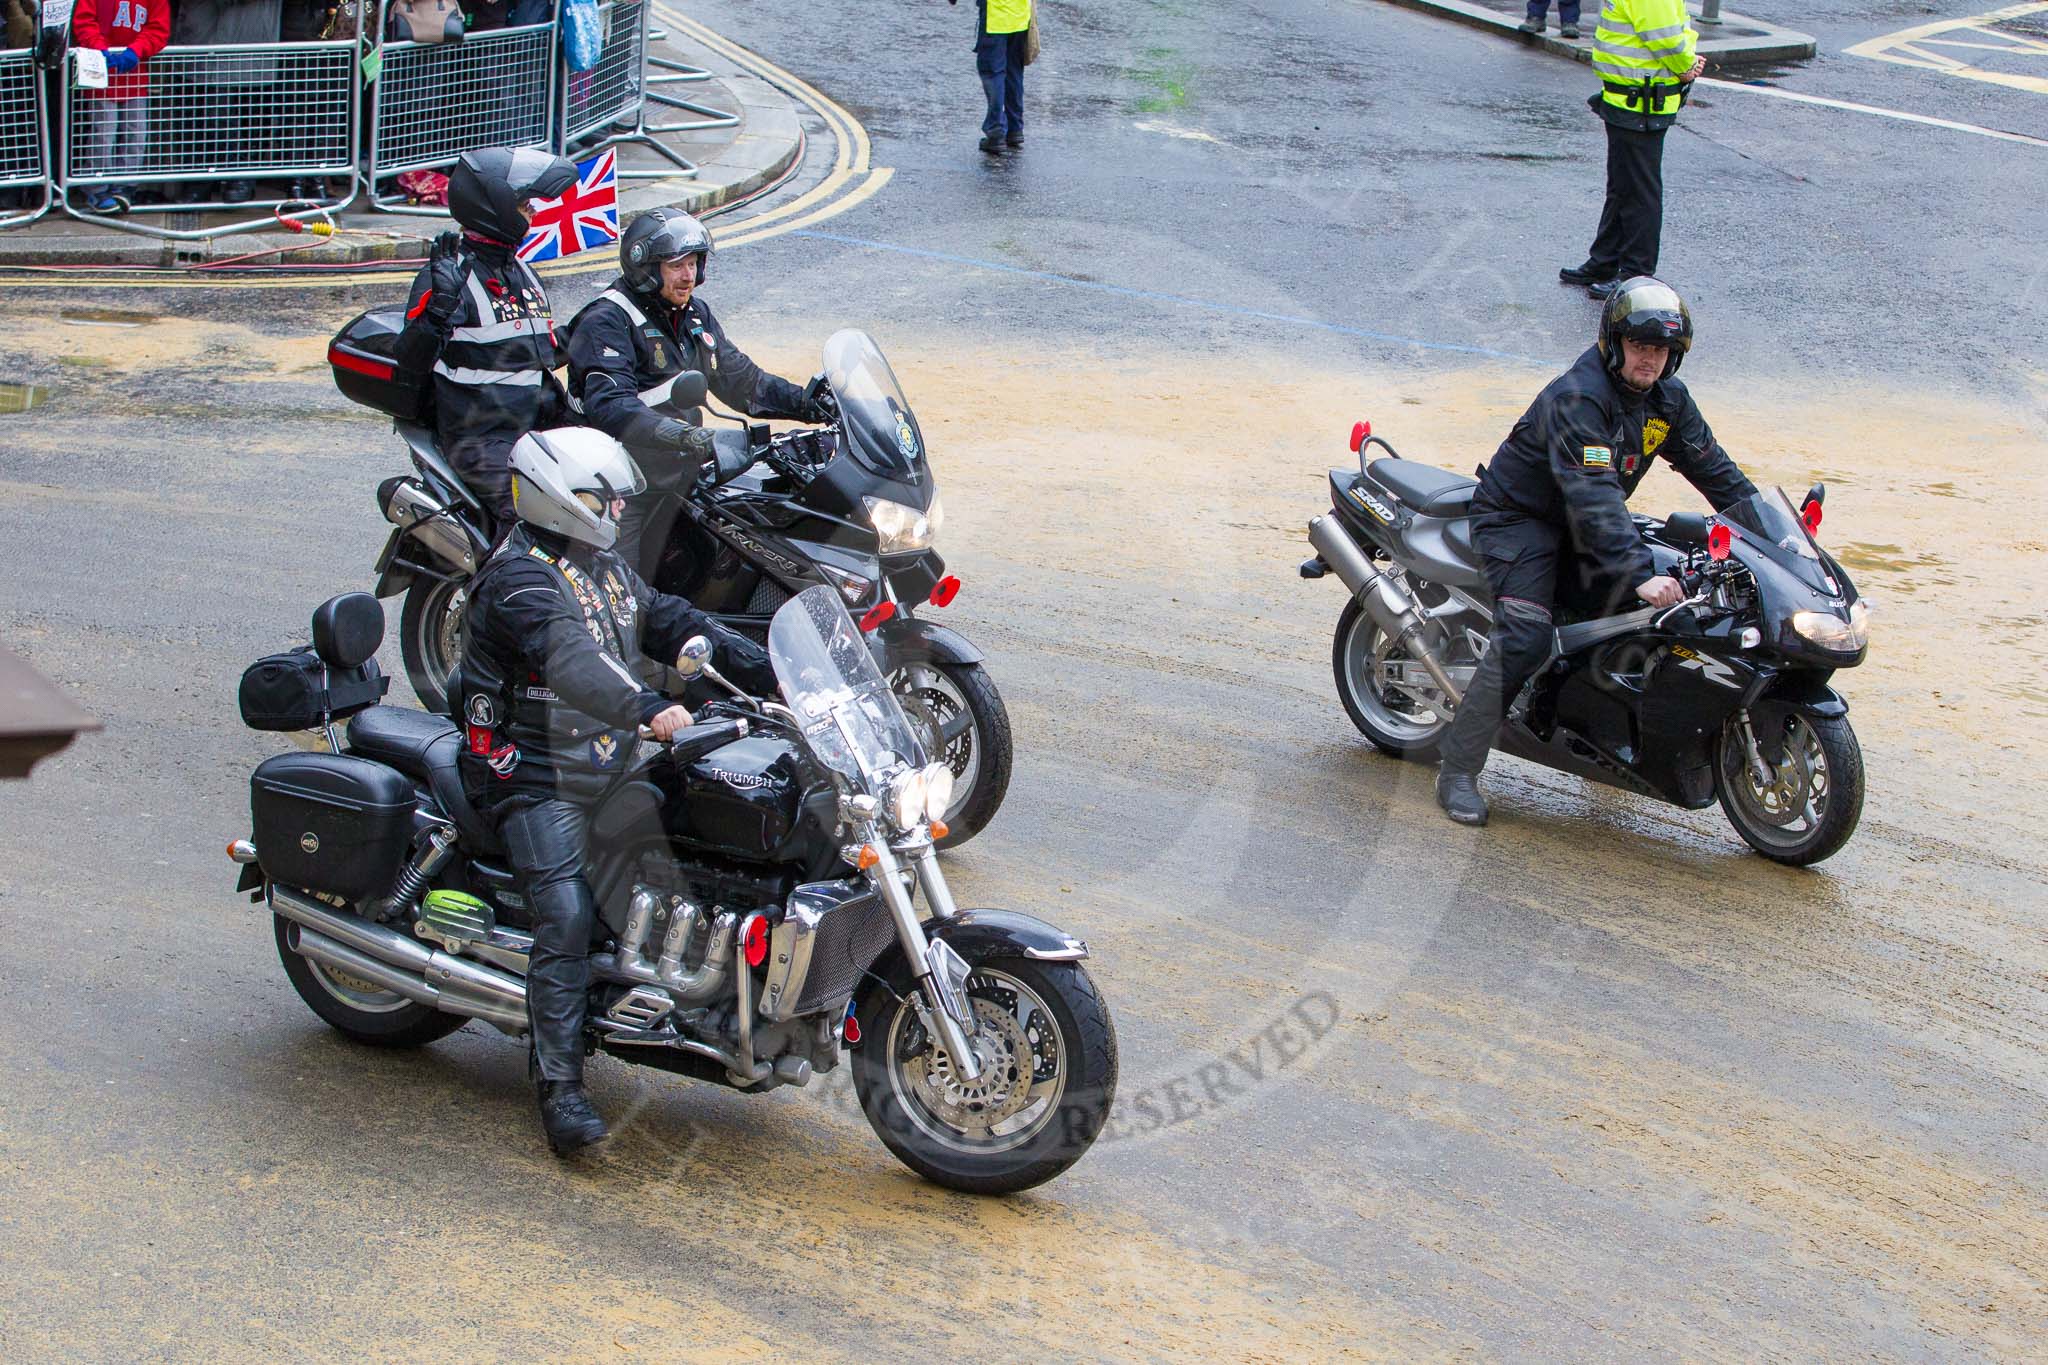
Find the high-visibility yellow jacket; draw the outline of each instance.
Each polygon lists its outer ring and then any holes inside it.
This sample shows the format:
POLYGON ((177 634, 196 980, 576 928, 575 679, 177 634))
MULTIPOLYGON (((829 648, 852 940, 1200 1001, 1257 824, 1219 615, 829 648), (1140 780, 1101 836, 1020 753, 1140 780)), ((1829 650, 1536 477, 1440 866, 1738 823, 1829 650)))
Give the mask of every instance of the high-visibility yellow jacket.
POLYGON ((1031 0, 986 0, 986 16, 985 31, 991 34, 1005 34, 1022 32, 1029 26, 1031 15, 1031 0))
POLYGON ((1685 97, 1680 81, 1695 61, 1696 35, 1682 0, 1605 0, 1594 38, 1593 63, 1603 82, 1602 102, 1620 114, 1641 117, 1646 128, 1669 126, 1685 97))

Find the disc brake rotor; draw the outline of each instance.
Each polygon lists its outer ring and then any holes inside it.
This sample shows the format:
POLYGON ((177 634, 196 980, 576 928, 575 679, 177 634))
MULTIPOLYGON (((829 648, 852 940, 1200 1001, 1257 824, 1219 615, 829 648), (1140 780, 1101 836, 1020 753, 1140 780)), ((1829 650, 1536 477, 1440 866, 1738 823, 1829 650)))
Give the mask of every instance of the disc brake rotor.
POLYGON ((1038 1051, 1018 1020, 995 1001, 973 997, 978 1030, 971 1042, 983 1064, 982 1076, 970 1083, 956 1072, 951 1057, 941 1047, 929 1047, 904 1063, 904 1070, 935 1117, 959 1130, 988 1129, 1022 1110, 1028 1102, 1038 1051))

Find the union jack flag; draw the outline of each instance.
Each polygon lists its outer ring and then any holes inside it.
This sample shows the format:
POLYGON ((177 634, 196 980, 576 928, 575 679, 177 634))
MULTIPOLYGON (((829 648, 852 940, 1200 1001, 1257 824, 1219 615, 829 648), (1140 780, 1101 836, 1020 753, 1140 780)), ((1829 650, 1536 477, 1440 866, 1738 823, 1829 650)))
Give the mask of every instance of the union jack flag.
POLYGON ((592 159, 577 163, 578 182, 559 199, 537 200, 528 233, 517 250, 519 259, 530 262, 551 260, 615 243, 619 236, 615 150, 608 149, 592 159))

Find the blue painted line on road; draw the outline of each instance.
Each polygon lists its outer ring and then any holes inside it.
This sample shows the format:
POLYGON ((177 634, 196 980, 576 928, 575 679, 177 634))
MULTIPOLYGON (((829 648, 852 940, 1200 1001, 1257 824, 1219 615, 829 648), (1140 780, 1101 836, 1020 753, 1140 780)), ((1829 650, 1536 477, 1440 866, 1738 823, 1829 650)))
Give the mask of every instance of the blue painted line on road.
POLYGON ((1199 308, 1223 314, 1311 328, 1360 339, 1535 365, 1543 363, 1535 358, 1476 346, 1425 340, 1315 319, 1258 310, 1226 303, 1087 280, 960 255, 812 230, 798 230, 788 235, 883 251, 1023 277, 1128 298, 1199 308))

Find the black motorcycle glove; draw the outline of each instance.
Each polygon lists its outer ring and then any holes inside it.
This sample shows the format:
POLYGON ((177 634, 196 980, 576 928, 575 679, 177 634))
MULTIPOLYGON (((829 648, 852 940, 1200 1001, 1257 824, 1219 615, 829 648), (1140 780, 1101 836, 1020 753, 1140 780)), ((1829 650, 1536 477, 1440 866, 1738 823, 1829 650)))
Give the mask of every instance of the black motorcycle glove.
POLYGON ((707 433, 713 443, 714 454, 703 466, 703 478, 714 486, 721 485, 742 473, 755 462, 755 454, 743 431, 721 431, 707 433))
POLYGON ((429 253, 430 291, 425 310, 426 317, 440 330, 446 331, 461 307, 464 295, 464 273, 460 258, 460 235, 450 230, 436 237, 429 253))
POLYGON ((798 416, 801 421, 814 424, 824 424, 836 420, 839 414, 835 395, 823 374, 812 377, 803 390, 798 416))
POLYGON ((686 463, 696 466, 715 454, 715 445, 712 433, 704 428, 666 417, 660 423, 655 432, 656 444, 675 450, 683 456, 686 463))
POLYGON ((774 698, 778 695, 777 682, 768 653, 764 648, 742 634, 721 625, 714 625, 713 640, 717 652, 720 670, 729 680, 753 696, 774 698))

